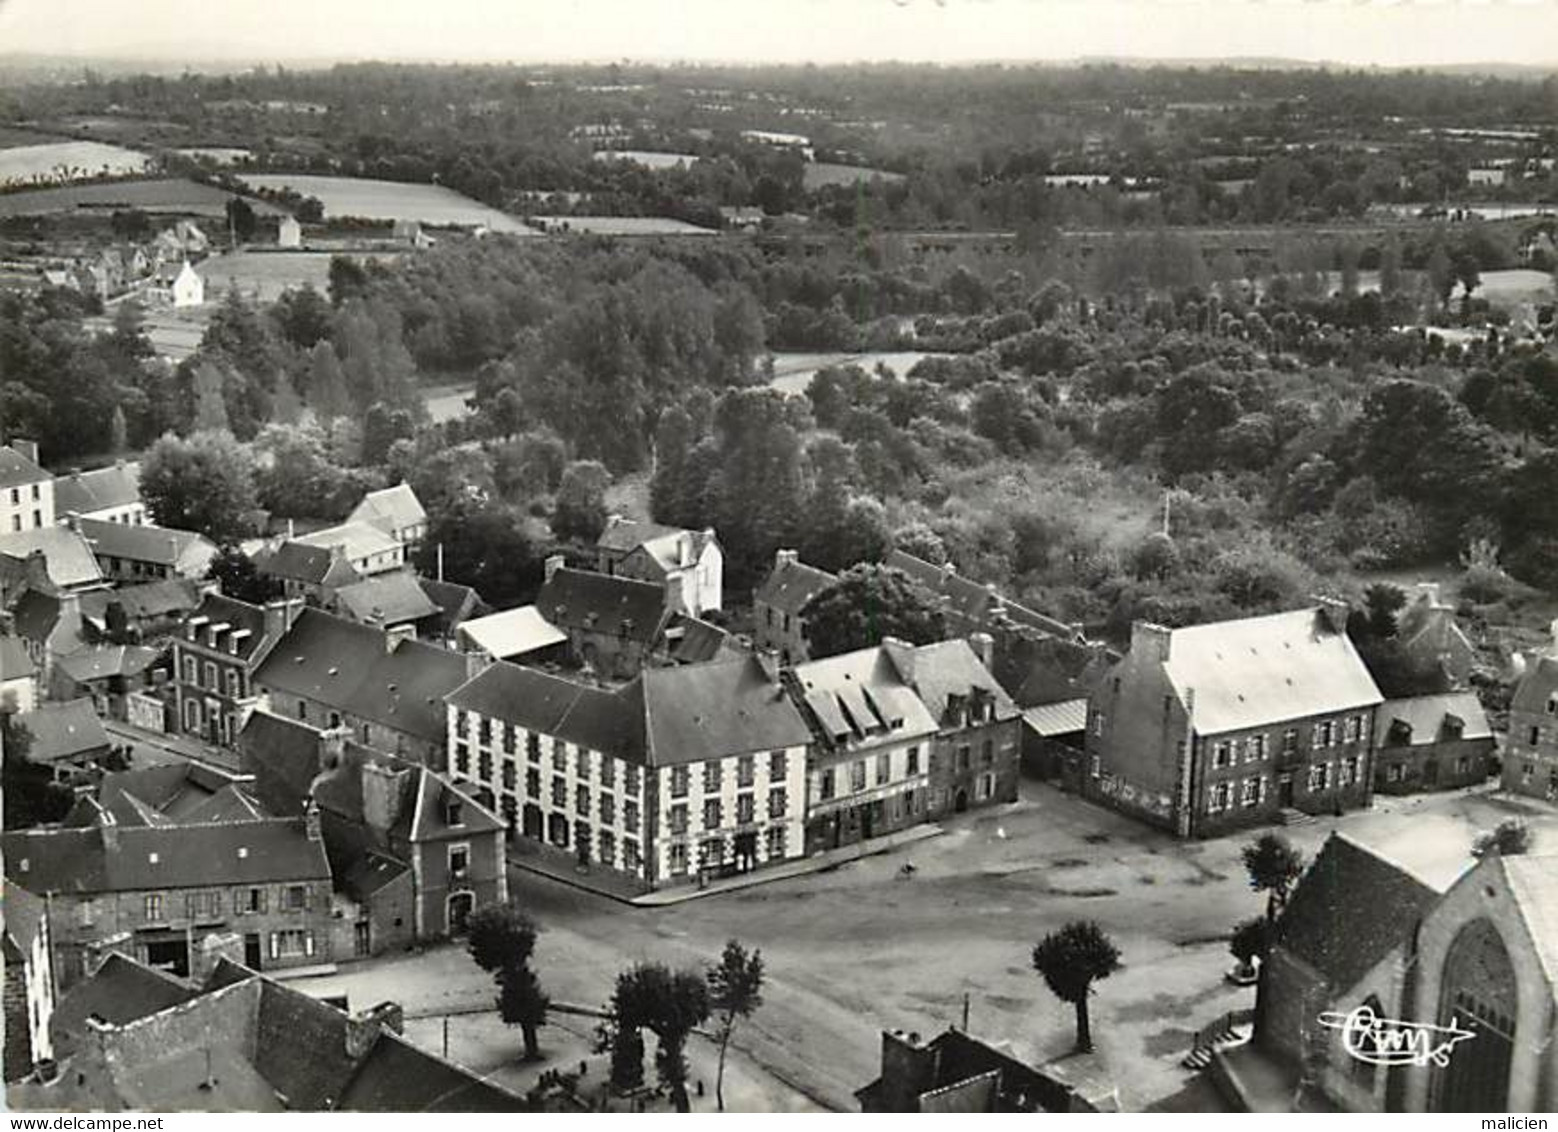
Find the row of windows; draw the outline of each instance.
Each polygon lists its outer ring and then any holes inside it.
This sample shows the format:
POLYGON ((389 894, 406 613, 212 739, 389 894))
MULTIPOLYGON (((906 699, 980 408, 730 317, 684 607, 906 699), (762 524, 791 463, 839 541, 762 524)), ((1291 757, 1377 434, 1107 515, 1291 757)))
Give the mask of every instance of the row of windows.
POLYGON ((201 681, 201 666, 197 658, 185 656, 184 661, 184 683, 192 687, 203 688, 221 694, 225 693, 228 698, 239 698, 242 694, 242 674, 236 667, 227 667, 224 673, 219 673, 217 665, 209 660, 204 663, 204 682, 201 681), (221 677, 225 674, 225 682, 221 677))
MULTIPOLYGON (((248 887, 228 891, 219 889, 184 893, 183 914, 190 919, 214 918, 223 915, 224 895, 233 915, 256 914, 267 912, 270 902, 270 890, 264 887, 248 887)), ((278 888, 277 907, 281 911, 300 912, 309 910, 313 902, 307 885, 291 885, 278 888)), ((161 892, 144 895, 143 906, 144 919, 150 922, 165 922, 169 909, 177 906, 177 900, 161 892)), ((78 920, 81 926, 90 926, 95 920, 96 908, 95 901, 83 900, 78 907, 78 920)))
MULTIPOLYGON (((1207 794, 1207 813, 1216 813, 1240 807, 1252 807, 1262 804, 1266 797, 1266 779, 1263 775, 1238 779, 1225 779, 1209 786, 1207 794)), ((1359 780, 1359 757, 1353 756, 1336 763, 1323 763, 1308 767, 1306 787, 1310 793, 1348 787, 1359 780)))
MULTIPOLYGON (((704 798, 701 824, 704 830, 714 830, 720 828, 724 821, 724 809, 722 800, 718 798, 704 798)), ((736 801, 735 820, 738 825, 751 824, 757 820, 756 813, 755 795, 751 793, 737 794, 736 801)), ((671 805, 669 812, 669 827, 672 835, 683 835, 689 830, 689 808, 684 802, 671 805)), ((787 812, 787 793, 785 787, 776 787, 769 790, 767 816, 769 820, 783 819, 787 812)))
MULTIPOLYGON (((1212 764, 1215 769, 1264 760, 1269 754, 1268 737, 1265 732, 1230 740, 1216 740, 1212 747, 1212 764)), ((1324 720, 1313 725, 1311 733, 1311 748, 1322 749, 1342 743, 1357 743, 1365 733, 1366 716, 1349 716, 1341 720, 1324 720)), ((1281 750, 1284 754, 1295 752, 1299 744, 1299 729, 1289 728, 1282 733, 1281 750)))
MULTIPOLYGON (((20 488, 13 486, 10 490, 10 502, 12 506, 19 506, 22 500, 20 488)), ((34 483, 30 485, 30 498, 34 501, 40 501, 40 483, 34 483)))
MULTIPOLYGON (((1385 768, 1387 783, 1399 783, 1405 780, 1407 763, 1392 761, 1385 768)), ((1471 759, 1465 755, 1456 760, 1455 770, 1458 775, 1464 775, 1471 772, 1471 759)))
MULTIPOLYGON (((727 851, 733 848, 733 842, 721 837, 705 838, 697 844, 697 862, 700 870, 716 870, 727 861, 727 851)), ((787 850, 787 830, 783 825, 767 828, 764 835, 765 858, 769 860, 783 859, 787 850)), ((683 842, 671 843, 668 849, 668 870, 674 876, 686 876, 689 870, 690 856, 688 843, 683 842)))
MULTIPOLYGON (((701 785, 703 794, 718 794, 722 790, 724 775, 723 761, 711 760, 701 764, 701 785)), ((748 788, 754 785, 756 780, 757 755, 742 755, 737 759, 736 782, 738 788, 748 788)), ((671 768, 671 797, 676 798, 686 797, 689 793, 691 778, 691 768, 685 765, 671 768)), ((768 769, 770 781, 784 781, 788 766, 788 751, 778 750, 768 753, 768 769)))
POLYGON ((168 567, 137 559, 123 559, 113 556, 106 556, 107 570, 113 576, 128 575, 136 577, 164 578, 168 572, 168 567))
POLYGON ((588 822, 581 820, 570 823, 564 814, 554 813, 547 817, 547 842, 559 848, 566 849, 572 847, 579 860, 585 863, 596 863, 636 874, 641 870, 642 860, 639 843, 634 837, 623 836, 619 847, 614 830, 593 830, 588 822))
MULTIPOLYGON (((12 515, 11 524, 12 533, 24 530, 21 513, 17 513, 12 515)), ((41 510, 34 510, 32 513, 32 526, 36 529, 41 529, 44 525, 41 510)))
MULTIPOLYGON (((868 788, 868 779, 874 779, 874 786, 887 785, 891 779, 891 752, 882 752, 874 758, 874 773, 868 765, 868 760, 857 760, 844 767, 832 767, 823 769, 820 776, 819 800, 827 801, 839 795, 843 788, 841 782, 842 772, 848 772, 848 793, 859 793, 868 788)), ((911 746, 906 749, 906 775, 917 775, 920 771, 919 746, 911 746)), ((969 747, 965 745, 959 748, 959 769, 969 769, 969 747)), ((985 761, 993 761, 993 751, 990 742, 985 742, 985 761)))
MULTIPOLYGON (((614 788, 617 776, 617 760, 582 747, 574 747, 570 761, 569 745, 561 739, 552 738, 550 760, 553 771, 567 773, 571 760, 576 777, 589 779, 593 770, 598 770, 600 784, 607 788, 614 788)), ((495 729, 491 720, 483 717, 476 728, 478 753, 483 778, 491 779, 491 751, 481 748, 492 748, 495 729)), ((527 762, 538 767, 543 761, 542 737, 531 731, 525 741, 527 762)), ((630 794, 640 791, 640 767, 625 763, 622 769, 623 786, 630 794)), ((517 755, 517 730, 512 724, 502 724, 501 747, 505 755, 517 755)), ((455 732, 458 739, 470 739, 469 713, 461 711, 456 714, 455 732)), ((463 763, 462 773, 468 773, 469 749, 467 743, 459 742, 455 746, 456 758, 463 763)), ((513 773, 505 767, 505 774, 513 773)))

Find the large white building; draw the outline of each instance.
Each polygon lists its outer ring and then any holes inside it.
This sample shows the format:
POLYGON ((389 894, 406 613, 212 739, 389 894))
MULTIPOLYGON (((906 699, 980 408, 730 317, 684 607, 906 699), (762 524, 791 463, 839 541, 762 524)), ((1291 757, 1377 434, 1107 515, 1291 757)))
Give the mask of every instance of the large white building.
POLYGON ((731 871, 742 871, 804 854, 808 726, 771 671, 754 659, 645 671, 629 684, 611 692, 506 663, 494 663, 448 697, 450 777, 476 785, 480 799, 505 815, 513 831, 571 854, 585 866, 616 869, 651 887, 731 871))

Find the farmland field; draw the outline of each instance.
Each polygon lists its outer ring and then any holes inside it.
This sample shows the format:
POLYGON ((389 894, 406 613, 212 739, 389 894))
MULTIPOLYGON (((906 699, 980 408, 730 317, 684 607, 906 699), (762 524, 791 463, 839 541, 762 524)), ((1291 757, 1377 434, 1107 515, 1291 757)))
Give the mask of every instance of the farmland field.
POLYGON ((871 168, 821 162, 809 162, 803 168, 803 186, 809 192, 824 187, 838 185, 851 185, 862 181, 881 180, 890 182, 902 180, 901 174, 871 168))
POLYGON ((32 146, 67 141, 67 138, 45 134, 32 130, 18 128, 6 125, 0 125, 0 149, 32 146))
POLYGON ((1545 272, 1530 269, 1488 270, 1481 274, 1481 281, 1475 295, 1488 301, 1491 305, 1505 309, 1511 309, 1525 302, 1550 301, 1554 296, 1554 278, 1545 272))
POLYGON ((289 189, 317 199, 323 204, 327 219, 347 217, 386 221, 405 220, 437 225, 484 225, 494 231, 513 234, 534 234, 534 230, 506 214, 470 199, 444 186, 301 174, 243 174, 244 181, 257 189, 289 189))
POLYGON ((872 373, 878 364, 886 365, 900 379, 904 378, 912 367, 924 358, 943 355, 914 351, 889 351, 882 352, 842 353, 777 352, 772 355, 775 375, 769 386, 787 394, 804 395, 813 375, 820 369, 831 366, 857 365, 872 373))
POLYGON ((587 234, 623 236, 640 235, 715 235, 716 231, 676 219, 659 217, 561 216, 534 217, 547 232, 570 232, 587 234))
POLYGON ((665 169, 683 165, 689 166, 698 160, 697 155, 660 151, 622 150, 601 150, 594 153, 594 159, 604 161, 625 160, 639 164, 651 169, 665 169))
MULTIPOLYGON (((245 295, 257 296, 261 301, 273 301, 288 289, 311 286, 323 294, 327 292, 331 255, 311 252, 251 252, 214 256, 199 264, 196 270, 205 282, 207 302, 213 302, 234 285, 245 295)), ((392 262, 396 256, 356 257, 392 262)))
MULTIPOLYGON (((94 184, 30 190, 0 194, 0 217, 48 214, 86 209, 104 209, 134 208, 145 211, 220 218, 225 215, 225 205, 231 194, 214 187, 179 179, 152 180, 94 184)), ((280 215, 281 209, 254 199, 251 204, 257 214, 264 216, 280 215)), ((0 151, 0 160, 11 151, 0 151)))
POLYGON ((99 176, 114 176, 137 173, 144 170, 149 160, 146 153, 96 142, 62 141, 57 142, 16 146, 0 150, 0 186, 27 184, 48 184, 90 179, 99 176))

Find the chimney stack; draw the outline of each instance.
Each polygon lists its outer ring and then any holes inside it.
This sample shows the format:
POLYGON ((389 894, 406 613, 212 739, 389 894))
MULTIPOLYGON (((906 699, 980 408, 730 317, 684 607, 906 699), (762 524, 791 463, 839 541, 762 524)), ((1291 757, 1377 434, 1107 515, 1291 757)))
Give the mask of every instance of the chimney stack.
POLYGON ((792 566, 798 564, 798 551, 794 549, 778 549, 775 554, 775 570, 788 566, 792 566))
POLYGON ((557 571, 565 566, 566 558, 560 554, 547 556, 544 562, 544 580, 548 582, 552 580, 557 571))
POLYGON ((306 804, 305 813, 305 831, 307 839, 314 842, 322 841, 322 825, 321 812, 317 802, 310 798, 306 804))
POLYGON ((992 635, 983 631, 972 634, 969 638, 969 643, 983 666, 988 670, 993 670, 993 647, 994 643, 992 635))
POLYGON ((1318 605, 1318 614, 1323 628, 1335 634, 1341 635, 1345 633, 1351 610, 1349 604, 1346 600, 1326 595, 1314 595, 1312 599, 1318 605))
POLYGON ((1132 626, 1130 653, 1139 660, 1166 662, 1170 659, 1171 647, 1171 629, 1146 621, 1133 621, 1132 626))

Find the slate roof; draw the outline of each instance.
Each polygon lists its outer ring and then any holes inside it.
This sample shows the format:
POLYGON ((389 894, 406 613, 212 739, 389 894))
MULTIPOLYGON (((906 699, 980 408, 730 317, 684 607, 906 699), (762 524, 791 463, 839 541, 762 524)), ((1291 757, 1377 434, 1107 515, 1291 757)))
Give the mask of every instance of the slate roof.
POLYGON ((811 599, 836 581, 836 575, 798 561, 788 562, 776 564, 754 594, 754 601, 794 615, 798 614, 811 599))
POLYGON ((65 527, 56 526, 0 535, 0 555, 23 561, 35 550, 41 550, 45 555, 49 577, 55 585, 66 588, 79 587, 102 583, 103 577, 90 545, 80 534, 65 527))
POLYGON ((63 517, 73 512, 84 515, 98 511, 127 507, 141 501, 139 462, 127 462, 89 471, 78 471, 54 478, 55 513, 63 517))
MULTIPOLYGON (((235 629, 246 629, 249 633, 240 639, 238 651, 232 655, 247 662, 259 660, 276 642, 267 637, 265 611, 262 607, 212 592, 205 595, 198 606, 184 622, 186 627, 192 620, 204 619, 204 624, 227 624, 235 629)), ((228 638, 225 634, 223 651, 229 651, 228 638)))
POLYGON ((1517 685, 1512 697, 1511 710, 1532 713, 1544 713, 1550 700, 1558 693, 1558 656, 1538 656, 1530 661, 1525 674, 1517 685))
POLYGON ((383 1112, 518 1112, 529 1108, 523 1098, 416 1047, 394 1033, 382 1033, 370 1054, 343 1090, 337 1108, 344 1111, 383 1112))
POLYGON ((1170 630, 1171 652, 1163 668, 1189 712, 1194 730, 1203 737, 1272 723, 1377 705, 1384 699, 1346 634, 1333 631, 1325 621, 1323 611, 1313 608, 1170 630))
POLYGON ((674 662, 681 665, 709 663, 716 660, 736 658, 746 653, 734 637, 723 629, 707 621, 676 612, 663 637, 667 657, 674 662))
POLYGON ((617 691, 606 691, 505 662, 494 663, 450 696, 449 704, 647 766, 669 766, 756 751, 806 744, 811 734, 803 717, 754 657, 714 663, 649 669, 617 691))
POLYGON ((359 622, 389 626, 418 621, 440 613, 440 607, 429 598, 413 575, 404 571, 392 571, 373 576, 336 590, 336 600, 346 613, 359 622))
POLYGON ((367 851, 336 877, 339 889, 358 904, 365 903, 376 893, 410 871, 407 864, 390 856, 374 851, 367 851))
POLYGON ((877 646, 795 666, 791 671, 801 699, 809 713, 815 732, 834 746, 871 742, 880 737, 897 738, 935 733, 939 728, 938 721, 905 681, 883 647, 877 646))
POLYGON ((133 677, 145 672, 156 660, 159 655, 158 649, 141 646, 118 646, 107 645, 93 647, 58 657, 55 667, 79 684, 116 677, 133 677))
POLYGON ((992 588, 964 577, 951 568, 943 568, 901 550, 891 550, 884 562, 885 566, 900 570, 946 600, 957 614, 973 622, 987 623, 996 618, 998 612, 1012 623, 1066 639, 1074 639, 1077 634, 1072 626, 1007 600, 992 588))
POLYGON ((271 883, 293 880, 328 880, 331 874, 322 843, 306 838, 301 819, 268 819, 217 824, 119 827, 107 832, 118 848, 110 850, 102 828, 47 828, 3 833, 6 879, 37 892, 105 893, 271 883))
POLYGON ((760 663, 751 657, 727 662, 644 670, 627 690, 629 695, 636 686, 642 699, 648 766, 677 765, 745 753, 807 744, 811 732, 803 716, 777 682, 770 679, 760 663))
POLYGON ((536 599, 536 608, 549 623, 566 630, 585 631, 624 638, 646 644, 657 638, 668 615, 663 586, 654 583, 561 567, 544 583, 536 599))
POLYGON ((631 705, 622 694, 609 692, 501 660, 489 666, 448 696, 449 707, 461 708, 629 760, 642 757, 642 727, 635 724, 631 705))
POLYGON ((89 697, 61 703, 40 703, 33 711, 17 714, 14 721, 31 732, 32 742, 29 756, 32 761, 44 764, 73 761, 105 750, 110 746, 110 741, 89 697))
POLYGON ((27 652, 22 640, 17 637, 9 635, 0 635, 0 682, 3 682, 35 676, 37 669, 27 652))
POLYGON ((313 609, 305 609, 256 671, 254 680, 266 688, 299 696, 331 706, 345 713, 430 742, 441 742, 445 732, 444 698, 468 679, 465 656, 418 640, 402 639, 388 652, 383 631, 313 609))
POLYGON ((344 586, 361 580, 361 576, 350 564, 344 555, 333 555, 329 549, 304 543, 298 540, 284 541, 275 549, 262 552, 254 557, 257 569, 272 577, 312 585, 344 586))
POLYGON ((649 542, 698 533, 688 529, 636 520, 614 515, 609 518, 607 525, 597 540, 597 547, 625 554, 649 542))
POLYGON ((76 522, 79 533, 88 540, 95 554, 152 563, 172 568, 198 563, 201 558, 208 559, 216 554, 217 547, 210 540, 195 532, 149 525, 134 525, 81 517, 76 522))
POLYGON ((403 483, 395 486, 367 493, 348 517, 348 523, 368 523, 392 537, 397 531, 426 523, 428 516, 423 506, 410 485, 403 483))
POLYGON ((0 445, 0 488, 18 487, 35 483, 47 482, 52 478, 48 472, 9 445, 0 445))
POLYGON ((1442 892, 1382 855, 1343 834, 1333 833, 1295 886, 1276 925, 1276 943, 1316 970, 1337 993, 1350 987, 1410 933, 1441 896, 1442 892))
POLYGON ((532 605, 503 611, 461 623, 458 628, 460 636, 497 659, 508 659, 549 647, 567 641, 567 635, 548 622, 536 607, 532 605))
POLYGON ((23 958, 30 958, 30 949, 44 923, 48 907, 44 900, 16 884, 7 884, 4 896, 4 934, 23 958))
POLYGON ((419 580, 423 591, 441 610, 438 626, 441 633, 446 636, 451 635, 455 626, 463 621, 484 615, 489 608, 473 588, 460 584, 423 578, 419 580))
POLYGON ((1558 854, 1543 853, 1497 857, 1495 866, 1503 871, 1546 975, 1550 992, 1558 992, 1558 854))
POLYGON ((73 1054, 87 1033, 86 1020, 94 1016, 110 1025, 121 1026, 194 998, 198 992, 174 976, 140 963, 116 951, 109 954, 91 976, 77 983, 57 1002, 50 1026, 56 1061, 73 1054))
POLYGON ((399 550, 402 544, 391 536, 370 523, 349 521, 347 523, 298 536, 291 541, 317 548, 343 547, 347 560, 352 561, 399 550))
POLYGON ((1381 704, 1376 713, 1375 742, 1377 747, 1398 746, 1402 744, 1392 742, 1395 723, 1405 724, 1409 729, 1408 746, 1431 745, 1440 740, 1447 716, 1460 720, 1462 727, 1457 738, 1469 740, 1492 738, 1492 730, 1477 695, 1470 691, 1388 700, 1381 704))
POLYGON ((994 718, 1001 721, 1015 718, 1019 713, 1016 705, 981 661, 967 640, 957 639, 914 647, 889 638, 882 647, 897 669, 901 678, 915 690, 931 715, 939 721, 947 722, 952 697, 967 697, 974 688, 989 693, 994 703, 994 718))
POLYGON ((243 769, 256 774, 256 789, 261 802, 272 811, 279 814, 297 813, 302 799, 309 796, 311 785, 320 772, 320 732, 307 724, 257 709, 249 715, 240 732, 238 741, 243 769))
POLYGON ((117 603, 123 610, 128 621, 134 623, 186 613, 198 607, 202 599, 199 583, 183 578, 171 578, 146 583, 124 586, 111 590, 91 591, 80 596, 82 613, 96 624, 106 626, 108 606, 117 603))

